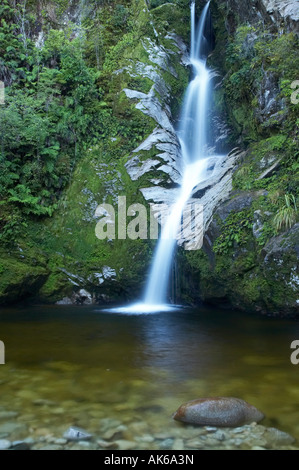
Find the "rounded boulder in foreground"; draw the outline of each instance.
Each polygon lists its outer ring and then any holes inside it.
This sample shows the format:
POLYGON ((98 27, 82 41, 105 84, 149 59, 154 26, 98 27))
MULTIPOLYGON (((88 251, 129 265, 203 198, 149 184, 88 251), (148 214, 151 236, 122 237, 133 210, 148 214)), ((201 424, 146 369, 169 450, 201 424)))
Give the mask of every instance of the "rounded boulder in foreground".
POLYGON ((214 398, 201 398, 182 404, 173 416, 173 419, 195 425, 203 426, 234 427, 243 426, 243 425, 261 421, 265 417, 258 409, 241 399, 229 397, 216 397, 214 398))

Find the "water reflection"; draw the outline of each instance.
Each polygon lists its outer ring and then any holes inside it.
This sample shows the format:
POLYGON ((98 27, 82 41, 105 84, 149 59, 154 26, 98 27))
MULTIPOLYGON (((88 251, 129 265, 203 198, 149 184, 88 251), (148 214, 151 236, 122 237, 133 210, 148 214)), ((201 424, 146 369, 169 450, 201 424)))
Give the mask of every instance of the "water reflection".
POLYGON ((188 311, 182 312, 169 315, 162 314, 157 317, 153 317, 142 323, 141 328, 138 334, 143 345, 144 355, 142 359, 143 364, 137 359, 139 366, 156 368, 167 371, 171 375, 178 381, 194 377, 194 375, 199 378, 210 368, 214 366, 217 353, 210 354, 214 343, 216 349, 220 353, 217 339, 217 335, 212 335, 204 326, 200 328, 196 329, 192 321, 186 324, 186 316, 188 311))
POLYGON ((290 343, 299 337, 299 323, 268 319, 232 312, 209 309, 178 309, 153 315, 136 315, 130 316, 103 312, 91 307, 82 308, 66 307, 36 307, 28 309, 15 309, 3 310, 0 314, 0 337, 6 346, 6 365, 0 367, 0 407, 27 416, 30 423, 40 427, 45 421, 48 427, 79 425, 97 429, 98 424, 94 416, 108 417, 126 422, 142 419, 150 428, 165 429, 172 428, 171 415, 182 402, 203 396, 225 395, 239 397, 251 402, 266 413, 268 424, 277 426, 299 437, 297 414, 299 406, 299 368, 290 363, 290 343), (35 406, 44 401, 55 405, 35 406))

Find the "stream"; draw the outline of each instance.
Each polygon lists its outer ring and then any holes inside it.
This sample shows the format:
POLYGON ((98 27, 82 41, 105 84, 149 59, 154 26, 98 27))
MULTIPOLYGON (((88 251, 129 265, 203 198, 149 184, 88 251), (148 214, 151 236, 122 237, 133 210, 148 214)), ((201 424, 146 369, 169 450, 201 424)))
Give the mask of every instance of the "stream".
POLYGON ((263 425, 277 428, 299 438, 297 411, 299 406, 299 367, 291 364, 291 342, 299 337, 299 323, 203 307, 195 309, 187 308, 146 315, 128 315, 111 313, 95 306, 83 307, 33 306, 2 309, 0 316, 0 338, 6 346, 6 364, 0 366, 0 439, 8 438, 18 440, 28 437, 51 435, 61 438, 68 427, 79 426, 101 438, 112 439, 114 430, 121 426, 127 440, 136 444, 135 448, 156 449, 163 436, 165 440, 178 438, 195 429, 174 421, 171 416, 182 403, 199 397, 230 396, 244 399, 258 408, 266 415, 263 425))

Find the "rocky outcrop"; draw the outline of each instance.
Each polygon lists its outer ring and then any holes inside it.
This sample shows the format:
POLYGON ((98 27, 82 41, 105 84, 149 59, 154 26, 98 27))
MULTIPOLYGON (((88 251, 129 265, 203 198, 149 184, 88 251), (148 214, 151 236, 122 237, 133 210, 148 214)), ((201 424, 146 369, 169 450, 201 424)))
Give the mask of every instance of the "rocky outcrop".
POLYGON ((278 121, 282 121, 285 117, 283 111, 287 112, 285 100, 279 97, 280 92, 279 87, 277 75, 272 72, 267 71, 264 75, 261 82, 259 86, 258 101, 258 108, 256 112, 256 115, 260 123, 265 125, 272 119, 278 119, 278 121))
MULTIPOLYGON (((158 125, 147 139, 137 148, 132 152, 132 156, 125 166, 132 180, 135 181, 140 179, 145 176, 154 174, 154 176, 147 178, 149 186, 151 183, 157 186, 161 183, 170 186, 181 184, 181 177, 179 165, 180 159, 180 145, 177 138, 173 124, 173 120, 170 105, 170 97, 171 89, 163 77, 164 71, 170 73, 174 78, 178 79, 177 72, 171 64, 171 56, 175 53, 171 50, 166 48, 160 43, 147 38, 142 44, 149 58, 150 64, 139 63, 126 67, 126 71, 131 75, 141 77, 145 76, 150 79, 154 84, 148 94, 142 93, 136 90, 124 89, 124 92, 129 99, 138 101, 135 108, 139 110, 144 114, 150 116, 158 125), (149 152, 155 156, 149 159, 149 152)), ((177 51, 183 63, 186 55, 186 46, 173 35, 167 36, 175 48, 181 47, 177 51)), ((156 200, 161 199, 158 187, 156 200)), ((146 192, 142 191, 147 201, 146 192)))
POLYGON ((262 269, 266 280, 273 286, 277 285, 276 296, 279 291, 281 294, 280 301, 281 305, 281 309, 289 310, 294 312, 299 309, 299 259, 299 224, 297 223, 287 232, 271 239, 264 248, 262 253, 263 259, 262 269))
POLYGON ((22 300, 35 295, 41 287, 47 280, 50 274, 50 271, 47 265, 47 259, 43 254, 31 251, 25 251, 21 248, 19 246, 16 252, 0 253, 0 304, 15 303, 18 299, 22 300))
POLYGON ((233 305, 241 310, 256 311, 260 313, 275 316, 297 316, 299 307, 298 295, 299 279, 298 275, 299 267, 298 263, 299 245, 299 224, 294 225, 291 229, 277 236, 271 237, 266 245, 262 248, 265 231, 272 227, 273 213, 258 209, 253 212, 252 207, 259 198, 263 197, 263 192, 248 192, 236 194, 218 208, 205 236, 204 249, 199 264, 195 264, 199 272, 200 297, 209 303, 223 305, 233 305), (244 216, 253 221, 243 233, 244 240, 238 243, 231 237, 245 221, 244 216), (227 244, 221 253, 213 249, 220 241, 227 244))
POLYGON ((55 305, 89 305, 101 303, 110 303, 111 299, 108 294, 109 292, 113 291, 113 284, 115 283, 117 276, 116 270, 105 265, 100 273, 90 273, 87 278, 85 276, 81 276, 77 274, 72 274, 63 268, 60 270, 67 278, 67 283, 63 281, 65 292, 69 291, 70 294, 57 301, 55 305))
POLYGON ((125 166, 132 180, 135 181, 139 179, 143 176, 155 170, 155 179, 150 180, 150 182, 154 182, 156 185, 162 182, 166 174, 166 181, 171 184, 177 183, 181 183, 181 176, 179 166, 179 161, 180 147, 173 128, 169 121, 168 123, 170 130, 160 127, 155 129, 151 135, 136 149, 132 152, 135 156, 130 159, 125 166), (151 151, 154 147, 159 153, 152 159, 146 159, 147 155, 145 152, 151 151), (159 178, 159 172, 163 172, 164 176, 159 178))
POLYGON ((293 31, 299 34, 299 4, 298 0, 218 0, 217 3, 222 5, 226 10, 226 26, 230 33, 233 33, 239 24, 245 24, 248 22, 252 24, 260 22, 270 24, 277 30, 283 28, 289 31, 293 31))
MULTIPOLYGON (((171 51, 152 41, 148 41, 143 44, 153 64, 149 66, 138 64, 137 73, 145 73, 153 82, 153 86, 148 94, 128 89, 123 90, 127 97, 132 100, 137 100, 136 108, 145 114, 153 118, 158 125, 150 136, 137 148, 133 152, 125 166, 130 176, 133 181, 147 181, 148 187, 140 188, 145 200, 155 205, 165 206, 159 212, 155 212, 156 219, 163 220, 164 212, 175 203, 179 192, 178 186, 182 183, 181 164, 181 148, 173 124, 173 118, 168 104, 169 96, 169 88, 163 80, 162 72, 166 70, 176 77, 176 72, 169 64, 171 51), (149 157, 149 152, 154 153, 154 157, 149 157)), ((233 170, 242 153, 239 149, 235 149, 227 156, 219 156, 211 157, 210 162, 211 168, 205 181, 201 183, 194 189, 193 194, 188 203, 190 206, 197 203, 202 205, 203 213, 203 219, 192 219, 191 224, 196 224, 194 232, 198 238, 202 238, 209 226, 216 208, 227 199, 232 189, 232 178, 233 170)), ((173 35, 169 37, 179 49, 182 64, 185 65, 189 62, 186 58, 186 47, 173 35)), ((188 239, 186 248, 195 246, 193 240, 188 239)), ((184 245, 186 241, 183 236, 179 241, 179 245, 184 245)), ((181 233, 187 233, 186 228, 183 223, 181 233)), ((131 74, 130 66, 125 69, 131 74)), ((223 129, 222 135, 228 135, 223 129)), ((136 74, 136 67, 133 72, 136 74)))
POLYGON ((260 4, 266 11, 275 25, 281 27, 287 27, 287 31, 293 31, 299 34, 299 0, 260 0, 260 4))
POLYGON ((263 413, 262 413, 253 406, 240 399, 228 397, 218 397, 214 398, 203 398, 191 401, 180 406, 173 417, 176 420, 195 425, 203 426, 234 427, 243 426, 243 425, 261 421, 264 417, 263 413))
POLYGON ((193 195, 196 199, 192 199, 190 203, 197 201, 203 206, 203 226, 196 228, 195 232, 199 234, 202 230, 202 237, 206 234, 211 223, 216 210, 222 203, 228 199, 232 191, 232 177, 236 164, 242 157, 243 153, 238 149, 234 149, 230 154, 224 157, 220 157, 216 158, 216 163, 211 175, 204 182, 199 184, 194 190, 193 195))

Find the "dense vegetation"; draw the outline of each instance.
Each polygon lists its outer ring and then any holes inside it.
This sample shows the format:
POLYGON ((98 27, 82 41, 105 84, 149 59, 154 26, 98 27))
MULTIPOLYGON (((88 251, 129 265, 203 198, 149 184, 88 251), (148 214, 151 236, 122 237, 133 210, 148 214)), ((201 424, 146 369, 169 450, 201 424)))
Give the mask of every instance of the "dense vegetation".
MULTIPOLYGON (((95 236, 95 209, 100 202, 117 203, 117 195, 126 195, 129 203, 144 202, 137 183, 131 181, 124 166, 133 150, 152 132, 156 125, 153 119, 136 110, 136 103, 128 100, 122 90, 127 87, 148 94, 154 82, 134 70, 134 63, 154 67, 145 48, 157 39, 157 29, 166 47, 174 48, 173 42, 163 38, 176 28, 186 40, 189 34, 188 22, 189 14, 185 0, 157 8, 140 0, 72 2, 57 0, 44 3, 39 0, 6 0, 1 4, 0 39, 0 79, 5 82, 6 102, 0 109, 1 154, 0 191, 1 196, 0 225, 0 301, 12 301, 38 293, 41 300, 48 301, 58 300, 64 295, 71 295, 74 285, 97 290, 106 300, 111 291, 112 297, 134 295, 132 285, 140 287, 145 265, 152 255, 152 245, 146 241, 100 241, 95 236), (116 271, 118 282, 104 288, 98 280, 103 266, 110 266, 116 271), (168 5, 173 13, 170 17, 168 5)), ((177 54, 172 53, 173 66, 177 71, 177 79, 166 70, 160 71, 172 90, 169 104, 177 113, 188 77, 177 54)))
POLYGON ((298 38, 294 33, 273 36, 264 24, 239 26, 234 36, 229 39, 225 64, 226 73, 222 95, 218 98, 225 104, 228 111, 228 118, 234 130, 231 139, 234 143, 241 134, 242 142, 248 150, 246 159, 234 175, 234 189, 239 190, 267 190, 267 197, 260 201, 260 209, 273 212, 272 232, 267 235, 273 235, 283 229, 287 229, 296 222, 297 204, 299 193, 299 144, 298 125, 299 105, 291 102, 292 84, 296 78, 299 69, 298 38), (274 171, 263 177, 263 165, 271 167, 271 163, 278 163, 274 171), (267 93, 272 98, 268 100, 268 109, 264 106, 267 93))
MULTIPOLYGON (((189 43, 189 0, 137 0, 50 0, 2 0, 0 7, 0 80, 5 83, 5 104, 0 106, 0 303, 36 295, 43 301, 57 301, 83 287, 104 300, 134 298, 141 290, 147 265, 151 258, 154 246, 150 241, 100 241, 95 238, 95 210, 100 201, 116 204, 118 195, 127 195, 128 203, 145 202, 139 190, 161 176, 154 168, 138 181, 130 179, 125 167, 134 150, 151 134, 158 122, 136 108, 136 100, 128 100, 123 91, 126 87, 147 94, 153 87, 153 69, 170 92, 167 98, 155 91, 158 100, 177 118, 189 74, 168 34, 174 32, 189 43), (153 53, 157 45, 168 54, 169 66, 176 72, 172 75, 153 53), (99 281, 103 268, 108 266, 116 272, 113 282, 102 285, 99 281)), ((217 45, 208 62, 217 72, 214 109, 230 127, 228 147, 239 147, 245 151, 233 176, 233 193, 224 216, 221 210, 215 215, 209 235, 212 245, 196 253, 178 253, 181 269, 182 301, 214 300, 219 298, 241 307, 276 312, 295 302, 296 259, 294 248, 299 203, 298 124, 299 104, 291 103, 292 83, 299 78, 298 37, 290 32, 277 33, 266 21, 240 22, 236 11, 227 11, 232 2, 219 0, 211 4, 217 45), (229 25, 234 14, 233 28, 229 25)), ((152 149, 142 154, 143 161, 157 156, 156 150, 152 149)), ((205 2, 198 0, 198 14, 205 2)))
POLYGON ((98 2, 92 2, 82 10, 82 25, 68 21, 67 28, 60 29, 68 2, 56 2, 38 13, 39 25, 36 20, 35 8, 39 6, 39 2, 14 1, 4 0, 0 7, 0 78, 5 84, 6 101, 0 112, 0 187, 1 207, 0 224, 2 241, 11 243, 23 231, 29 216, 51 216, 57 207, 62 192, 70 180, 76 164, 89 147, 104 143, 110 138, 118 139, 118 150, 109 148, 109 158, 118 158, 141 141, 147 131, 145 121, 141 115, 133 116, 129 109, 123 114, 113 108, 113 89, 110 76, 120 63, 123 50, 129 45, 133 48, 137 43, 138 37, 132 12, 126 4, 98 2), (37 42, 37 26, 40 30, 37 42), (55 8, 54 15, 50 7, 55 8))
MULTIPOLYGON (((210 59, 211 64, 222 76, 222 87, 218 87, 215 94, 215 105, 217 110, 230 125, 231 129, 230 139, 232 148, 238 143, 245 152, 234 173, 232 199, 217 212, 208 235, 213 244, 200 252, 187 255, 187 263, 191 267, 193 279, 199 279, 197 287, 201 297, 212 302, 229 302, 241 308, 255 309, 273 314, 291 311, 296 302, 296 283, 298 231, 295 225, 298 220, 299 176, 299 136, 298 132, 299 116, 299 105, 290 100, 293 92, 292 84, 297 78, 299 68, 298 47, 298 36, 292 32, 277 33, 267 22, 257 19, 250 24, 241 24, 235 18, 228 32, 222 20, 229 14, 226 10, 228 2, 219 2, 219 8, 214 10, 217 40, 215 52, 210 59)), ((238 12, 230 12, 232 18, 238 12)))
POLYGON ((2 236, 15 234, 16 216, 24 214, 51 215, 57 206, 57 201, 60 193, 68 182, 78 156, 89 140, 97 137, 97 125, 100 119, 100 91, 96 84, 97 72, 88 66, 84 59, 84 37, 71 38, 73 32, 51 30, 47 36, 42 48, 36 47, 31 36, 34 31, 34 18, 25 8, 25 2, 21 2, 14 8, 10 7, 10 2, 4 1, 1 6, 0 48, 1 52, 1 75, 6 87, 6 103, 0 113, 1 144, 0 165, 1 169, 0 190, 4 213, 1 219, 5 229, 2 236))

